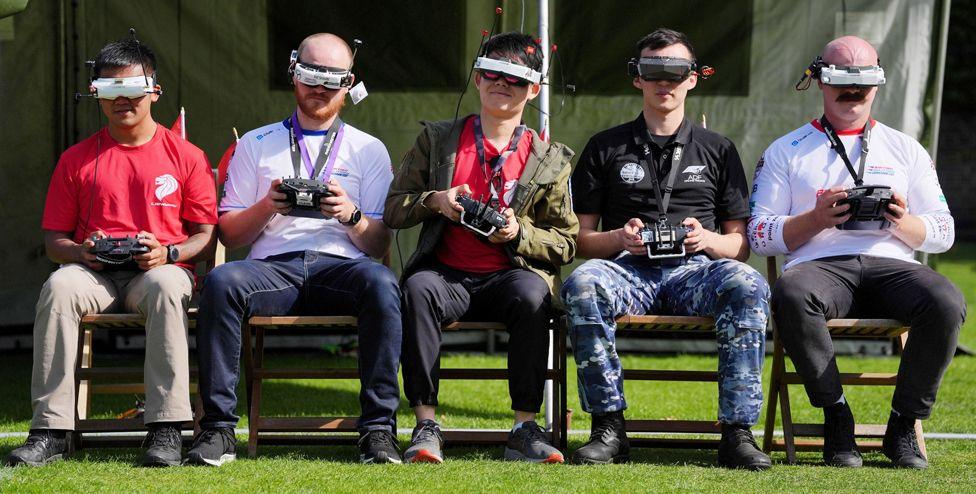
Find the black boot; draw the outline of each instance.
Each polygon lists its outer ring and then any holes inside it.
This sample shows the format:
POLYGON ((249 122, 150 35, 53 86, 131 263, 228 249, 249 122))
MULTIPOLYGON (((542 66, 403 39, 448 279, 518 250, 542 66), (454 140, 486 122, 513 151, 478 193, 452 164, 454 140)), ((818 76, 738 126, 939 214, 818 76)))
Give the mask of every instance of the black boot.
POLYGON ((889 418, 882 445, 884 454, 889 458, 896 467, 903 468, 924 469, 928 467, 927 460, 920 450, 915 428, 915 420, 892 413, 889 418))
POLYGON ((749 427, 744 425, 728 424, 722 423, 721 428, 722 434, 718 451, 718 461, 721 466, 728 468, 739 468, 753 470, 765 470, 771 467, 771 458, 760 450, 749 427))
POLYGON ((855 442, 855 436, 854 432, 855 424, 853 415, 847 401, 824 408, 824 441, 823 456, 825 464, 829 466, 857 468, 862 466, 862 458, 855 442))
POLYGON ((13 467, 21 465, 40 466, 67 458, 72 452, 71 431, 42 429, 35 429, 30 431, 24 445, 12 451, 6 458, 5 465, 13 467))
POLYGON ((580 464, 595 464, 624 463, 629 461, 629 443, 626 433, 626 426, 622 410, 603 414, 594 414, 592 418, 591 435, 589 441, 583 446, 574 452, 572 459, 573 463, 580 464))

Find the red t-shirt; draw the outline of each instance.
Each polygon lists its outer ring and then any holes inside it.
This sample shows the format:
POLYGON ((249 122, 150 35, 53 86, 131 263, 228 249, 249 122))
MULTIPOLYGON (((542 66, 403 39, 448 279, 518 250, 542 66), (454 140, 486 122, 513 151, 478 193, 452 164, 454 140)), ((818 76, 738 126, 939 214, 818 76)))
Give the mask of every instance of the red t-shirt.
POLYGON ((152 232, 163 245, 182 243, 189 237, 186 223, 213 224, 217 222, 215 185, 209 164, 203 151, 161 125, 157 125, 155 134, 149 142, 139 146, 129 147, 118 144, 104 128, 92 136, 66 150, 61 156, 50 181, 42 222, 43 230, 70 232, 74 241, 80 243, 87 234, 100 229, 110 236, 134 236, 140 231, 152 232), (96 177, 96 151, 100 151, 97 161, 96 177))
MULTIPOLYGON (((512 267, 511 262, 504 250, 503 244, 494 244, 463 226, 452 224, 447 226, 435 253, 440 262, 452 268, 473 273, 491 273, 512 267)), ((487 201, 490 196, 489 177, 491 173, 478 157, 474 139, 474 117, 469 117, 460 135, 451 187, 468 184, 472 191, 472 197, 483 202, 487 201)), ((532 136, 530 132, 524 132, 515 152, 507 159, 502 169, 502 177, 504 181, 504 192, 499 199, 502 207, 506 207, 511 199, 517 182, 524 169, 531 150, 532 136)), ((486 161, 490 161, 501 153, 491 143, 488 138, 483 139, 486 161)), ((508 149, 508 144, 502 150, 508 149)))

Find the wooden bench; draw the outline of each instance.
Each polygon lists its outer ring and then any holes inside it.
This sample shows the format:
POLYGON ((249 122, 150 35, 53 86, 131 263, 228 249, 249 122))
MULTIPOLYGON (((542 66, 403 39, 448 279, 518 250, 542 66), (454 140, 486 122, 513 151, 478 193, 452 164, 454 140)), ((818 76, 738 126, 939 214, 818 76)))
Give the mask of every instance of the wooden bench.
MULTIPOLYGON (((262 415, 263 380, 311 379, 333 380, 338 379, 359 380, 359 373, 357 368, 328 369, 272 368, 265 366, 264 355, 265 337, 283 329, 334 332, 355 332, 357 325, 356 317, 348 316, 274 316, 270 317, 250 317, 244 331, 245 376, 248 392, 249 435, 248 455, 256 456, 258 444, 273 445, 355 444, 358 439, 355 417, 286 417, 262 415)), ((550 328, 551 356, 547 373, 546 420, 552 442, 565 450, 566 444, 566 357, 564 324, 555 319, 550 328)), ((444 429, 443 433, 446 445, 504 444, 507 440, 508 431, 467 429, 461 430, 444 429)), ((508 380, 508 370, 504 368, 443 368, 440 372, 441 380, 508 380)), ((506 331, 502 323, 486 322, 457 322, 444 327, 443 331, 506 331)))
MULTIPOLYGON (((773 360, 769 392, 766 398, 767 407, 763 446, 764 452, 785 451, 789 463, 796 463, 796 450, 817 451, 823 449, 823 423, 793 423, 789 395, 789 385, 802 385, 802 380, 796 372, 786 372, 785 354, 775 322, 773 328, 774 343, 773 360), (783 439, 774 439, 773 435, 777 414, 777 401, 782 419, 783 439), (796 440, 797 437, 817 439, 796 440)), ((831 338, 885 339, 894 341, 896 354, 903 350, 909 328, 899 321, 890 319, 831 319, 826 322, 831 338)), ((890 373, 841 373, 841 383, 846 386, 856 385, 869 386, 895 386, 898 372, 890 373)), ((861 439, 856 441, 860 450, 878 450, 886 430, 886 424, 856 424, 855 437, 861 439)), ((771 257, 767 259, 767 271, 770 287, 776 282, 778 271, 775 258, 771 257)), ((926 450, 921 421, 916 421, 915 427, 920 449, 926 455, 926 450)))
MULTIPOLYGON (((626 424, 628 435, 638 433, 649 433, 668 434, 667 437, 652 436, 648 437, 635 436, 629 438, 632 447, 680 448, 684 449, 717 448, 719 442, 718 438, 704 438, 695 436, 721 434, 720 424, 715 420, 697 420, 667 419, 649 420, 627 417, 626 424), (672 435, 689 435, 689 437, 672 437, 672 435)), ((710 317, 655 315, 626 315, 617 319, 616 337, 696 337, 709 336, 714 340, 715 334, 714 319, 710 317)), ((718 382, 718 371, 649 369, 624 369, 623 371, 624 382, 634 381, 685 382, 718 382)))

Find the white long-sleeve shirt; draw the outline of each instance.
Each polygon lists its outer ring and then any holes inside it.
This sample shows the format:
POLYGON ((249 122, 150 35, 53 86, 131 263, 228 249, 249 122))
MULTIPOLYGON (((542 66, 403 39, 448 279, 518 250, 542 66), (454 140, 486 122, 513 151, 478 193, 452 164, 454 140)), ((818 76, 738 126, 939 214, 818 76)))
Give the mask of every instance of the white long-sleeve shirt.
MULTIPOLYGON (((751 217, 747 227, 752 250, 764 256, 786 254, 784 270, 800 262, 838 255, 865 254, 914 262, 913 249, 886 230, 857 231, 827 228, 793 251, 787 248, 783 236, 783 226, 788 219, 813 209, 818 196, 829 188, 840 185, 854 187, 854 180, 838 153, 833 150, 818 121, 813 121, 780 138, 768 147, 756 167, 751 202, 751 217)), ((863 185, 886 185, 905 196, 909 213, 920 218, 926 227, 926 238, 919 250, 932 253, 944 252, 950 248, 954 240, 954 223, 936 175, 934 164, 926 150, 915 139, 876 121, 871 131, 869 152, 866 161, 863 185)), ((856 170, 859 166, 861 144, 860 129, 837 132, 856 170)))

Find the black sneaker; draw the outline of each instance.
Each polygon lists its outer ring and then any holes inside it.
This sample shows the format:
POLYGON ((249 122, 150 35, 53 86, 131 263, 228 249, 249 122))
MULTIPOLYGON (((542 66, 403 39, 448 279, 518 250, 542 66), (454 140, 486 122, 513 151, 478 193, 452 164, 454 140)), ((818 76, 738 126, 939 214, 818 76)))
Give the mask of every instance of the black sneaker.
POLYGON ((358 445, 361 451, 360 458, 361 463, 366 464, 381 464, 386 463, 401 464, 402 462, 395 437, 390 431, 384 430, 371 430, 362 435, 358 441, 358 445))
POLYGON ((154 423, 149 425, 149 431, 143 443, 145 450, 140 465, 147 467, 157 467, 176 466, 180 464, 182 459, 182 437, 180 423, 154 423))
POLYGON ((24 445, 12 451, 5 460, 5 466, 15 467, 21 465, 40 466, 67 458, 72 453, 71 435, 69 431, 58 431, 46 429, 35 429, 30 431, 24 445))
POLYGON ((624 463, 629 461, 629 441, 626 434, 626 425, 622 410, 603 414, 592 414, 591 434, 588 442, 573 453, 572 460, 574 464, 595 464, 624 463))
POLYGON ((236 439, 233 429, 228 427, 204 429, 195 440, 187 456, 185 463, 195 465, 219 466, 236 459, 236 439))
POLYGON ((753 470, 765 470, 771 467, 771 458, 760 450, 749 427, 744 425, 722 423, 721 428, 722 434, 718 450, 718 461, 721 466, 728 468, 739 468, 753 470))
POLYGON ((892 413, 889 418, 882 444, 883 453, 890 459, 895 467, 901 468, 924 469, 928 467, 927 459, 920 450, 915 428, 915 419, 907 418, 892 413))
POLYGON ((522 424, 518 429, 512 430, 509 434, 508 440, 503 456, 507 460, 526 461, 534 463, 564 463, 563 454, 549 443, 542 428, 534 420, 522 424))
POLYGON ((404 453, 404 460, 409 463, 434 463, 438 464, 443 462, 443 456, 442 449, 444 441, 440 428, 436 421, 427 419, 419 422, 413 431, 410 445, 404 453))
POLYGON ((848 404, 844 402, 824 408, 824 443, 823 456, 825 464, 829 466, 857 468, 862 466, 862 458, 856 444, 854 431, 855 427, 854 417, 848 404))

